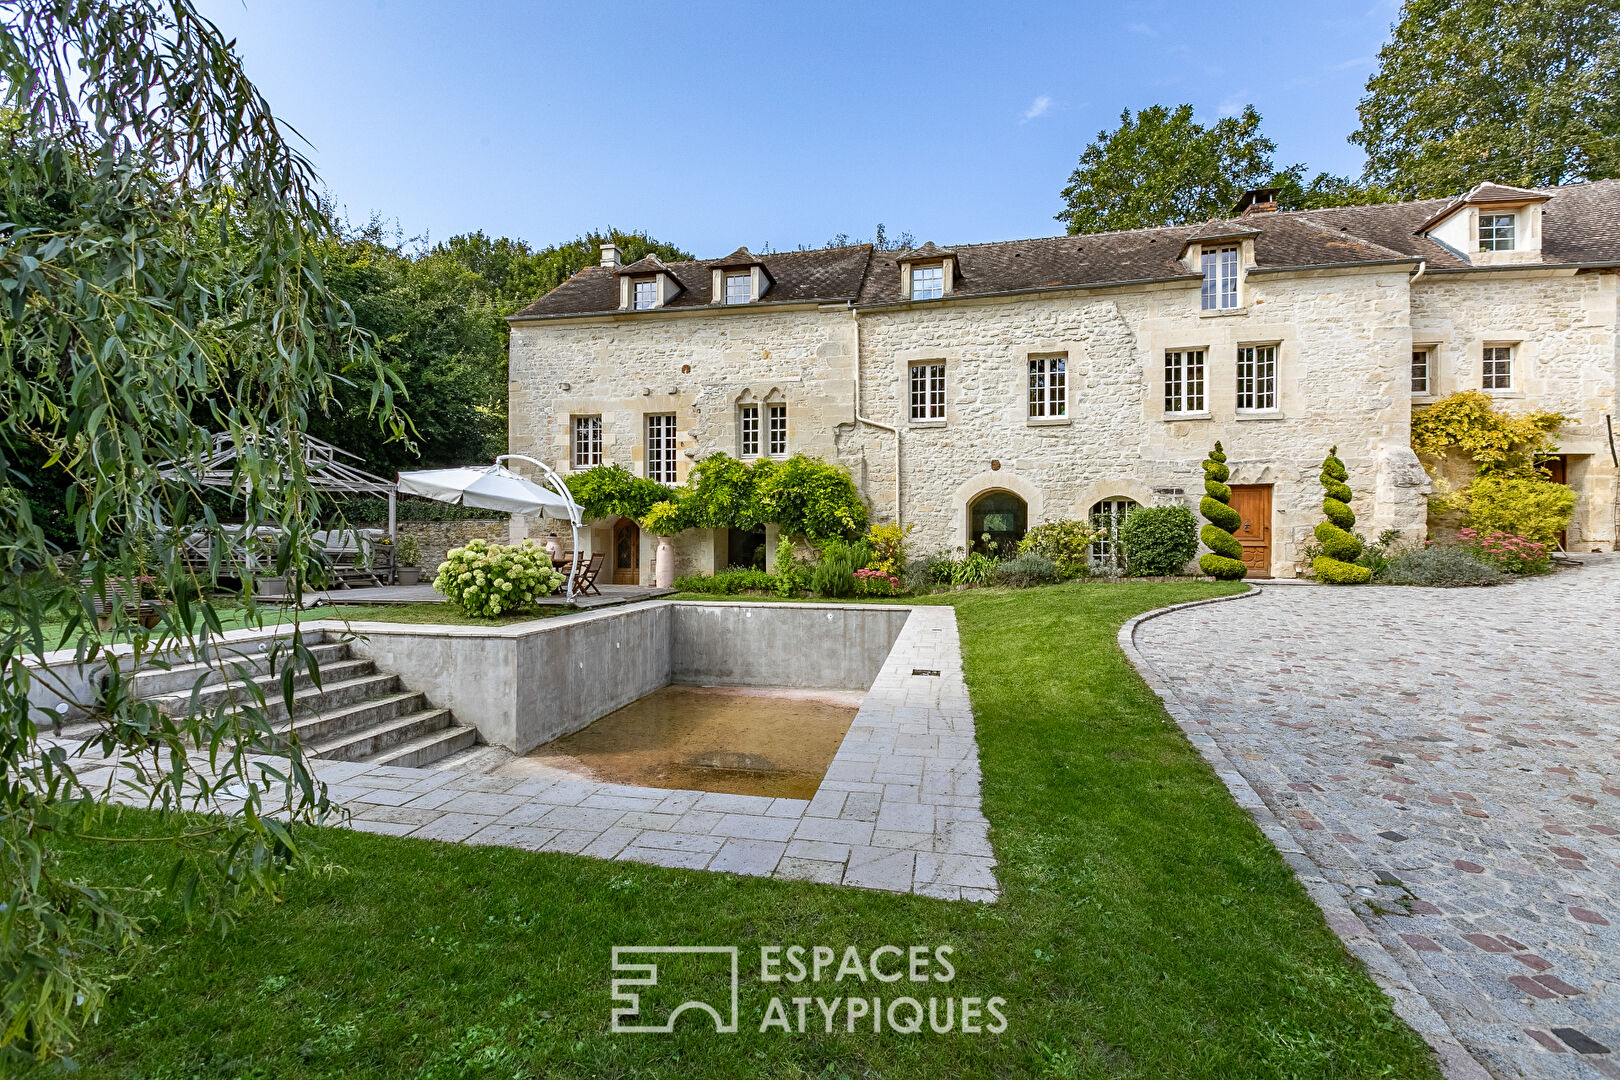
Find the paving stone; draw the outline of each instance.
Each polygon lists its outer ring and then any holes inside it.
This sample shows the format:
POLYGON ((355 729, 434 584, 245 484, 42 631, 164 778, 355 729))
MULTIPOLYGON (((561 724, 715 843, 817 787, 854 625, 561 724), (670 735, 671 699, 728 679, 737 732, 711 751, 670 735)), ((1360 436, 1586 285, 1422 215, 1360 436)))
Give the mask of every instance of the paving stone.
POLYGON ((411 835, 415 838, 454 842, 463 841, 494 821, 493 817, 486 815, 447 813, 417 828, 411 835))
POLYGON ((846 865, 842 862, 830 862, 789 856, 781 859, 772 876, 779 879, 806 881, 834 885, 842 884, 846 865))
POLYGON ((914 884, 916 852, 853 846, 843 879, 845 884, 894 891, 911 891, 914 884))
POLYGON ((1502 1076, 1585 1077, 1613 1055, 1574 1052, 1555 1034, 1568 1029, 1609 1048, 1620 1044, 1620 843, 1620 556, 1606 556, 1576 568, 1491 589, 1261 587, 1259 596, 1176 611, 1139 624, 1133 644, 1158 678, 1174 690, 1171 712, 1195 744, 1206 739, 1224 763, 1215 767, 1243 802, 1259 794, 1257 812, 1280 823, 1287 840, 1266 829, 1299 875, 1330 885, 1340 908, 1349 901, 1400 970, 1432 971, 1412 983, 1468 1052, 1502 1076), (1375 910, 1355 887, 1379 887, 1375 910), (1399 886, 1375 886, 1381 873, 1399 881, 1399 886), (1363 845, 1334 840, 1335 832, 1362 839, 1363 845))
POLYGON ((759 840, 771 840, 784 842, 794 835, 794 830, 799 823, 796 819, 761 817, 743 814, 725 814, 712 830, 713 835, 759 840))
POLYGON ((780 842, 734 838, 727 841, 706 868, 712 871, 758 876, 769 876, 783 857, 787 844, 780 842))

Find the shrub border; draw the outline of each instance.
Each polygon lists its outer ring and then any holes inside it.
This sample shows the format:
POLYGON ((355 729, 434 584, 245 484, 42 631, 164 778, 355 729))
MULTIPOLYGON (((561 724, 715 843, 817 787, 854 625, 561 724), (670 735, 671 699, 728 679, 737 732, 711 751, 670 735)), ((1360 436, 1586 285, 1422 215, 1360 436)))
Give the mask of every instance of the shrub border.
POLYGON ((1390 1000, 1395 1013, 1430 1045, 1447 1080, 1491 1080, 1491 1073, 1469 1052, 1406 973, 1415 965, 1420 971, 1425 965, 1412 949, 1385 941, 1346 901, 1229 758, 1199 720, 1198 713, 1178 696, 1172 684, 1161 676, 1134 644, 1138 627, 1151 620, 1188 609, 1256 597, 1265 592, 1265 585, 1249 583, 1247 592, 1188 602, 1148 611, 1127 621, 1116 636, 1119 648, 1191 744, 1290 867, 1301 886, 1323 914, 1328 925, 1390 1000))

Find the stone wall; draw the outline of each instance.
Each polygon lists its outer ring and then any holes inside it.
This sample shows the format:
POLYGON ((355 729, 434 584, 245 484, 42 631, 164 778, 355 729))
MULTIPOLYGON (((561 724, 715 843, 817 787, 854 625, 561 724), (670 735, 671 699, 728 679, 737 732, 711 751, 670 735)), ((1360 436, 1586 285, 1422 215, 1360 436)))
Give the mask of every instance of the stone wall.
POLYGON ((421 550, 420 566, 425 580, 431 580, 448 550, 465 544, 474 539, 483 539, 492 543, 508 543, 508 520, 502 519, 419 522, 398 522, 397 531, 400 536, 409 535, 415 539, 421 550))
MULTIPOLYGON (((966 545, 968 505, 986 490, 1007 489, 1027 501, 1030 521, 1083 516, 1101 499, 1124 497, 1145 505, 1179 503, 1194 509, 1202 492, 1201 462, 1216 439, 1224 443, 1235 484, 1273 484, 1272 573, 1290 575, 1321 512, 1320 463, 1335 443, 1350 470, 1356 511, 1368 533, 1394 527, 1416 538, 1423 534, 1425 478, 1406 442, 1409 420, 1406 273, 1376 273, 1250 277, 1243 310, 1214 317, 1199 314, 1197 285, 898 308, 862 315, 862 413, 901 429, 905 513, 917 551, 966 545), (1277 343, 1279 402, 1273 412, 1245 416, 1235 411, 1237 347, 1277 343), (1164 412, 1163 359, 1166 349, 1205 350, 1207 412, 1190 419, 1164 412), (1027 418, 1028 358, 1067 353, 1068 422, 1027 418), (909 423, 903 393, 909 363, 937 359, 945 361, 948 403, 945 423, 909 423)), ((893 515, 894 438, 872 440, 865 463, 879 517, 893 515)))
POLYGON ((1505 411, 1552 410, 1573 418, 1558 434, 1559 450, 1570 457, 1568 481, 1580 498, 1567 536, 1572 550, 1614 549, 1617 535, 1617 473, 1610 453, 1605 416, 1614 413, 1620 377, 1620 342, 1616 315, 1620 292, 1620 275, 1526 269, 1509 273, 1424 275, 1411 290, 1413 345, 1431 348, 1435 393, 1419 403, 1462 390, 1481 390, 1483 349, 1487 345, 1514 345, 1514 389, 1490 392, 1505 411))
MULTIPOLYGON (((602 414, 605 458, 644 476, 643 427, 647 413, 677 414, 679 479, 698 457, 717 451, 738 454, 737 405, 782 400, 789 408, 789 453, 802 451, 847 467, 878 521, 904 516, 917 552, 967 544, 968 505, 985 490, 1008 489, 1027 501, 1030 522, 1085 515, 1102 498, 1195 507, 1202 492, 1201 462, 1216 439, 1224 443, 1235 484, 1273 485, 1272 569, 1294 575, 1321 514, 1320 463, 1334 444, 1349 470, 1360 530, 1369 537, 1392 528, 1415 540, 1425 530, 1427 478, 1410 449, 1412 343, 1437 345, 1438 391, 1478 384, 1479 348, 1484 341, 1522 341, 1525 373, 1519 399, 1579 416, 1563 445, 1573 458, 1570 481, 1581 494, 1579 538, 1614 546, 1616 482, 1600 427, 1617 394, 1616 275, 1509 269, 1458 275, 1426 274, 1413 285, 1408 263, 1347 269, 1249 273, 1237 311, 1202 314, 1194 282, 849 309, 846 305, 620 314, 512 325, 510 446, 569 470, 571 415, 602 414), (1278 409, 1259 415, 1236 411, 1236 349, 1247 344, 1278 346, 1278 409), (1205 349, 1207 414, 1165 415, 1162 359, 1168 349, 1205 349), (1028 357, 1060 352, 1068 354, 1068 416, 1056 421, 1027 418, 1028 357), (948 371, 945 422, 913 424, 906 413, 906 366, 918 360, 943 360, 948 371), (898 433, 857 421, 857 413, 898 433)), ((676 539, 677 573, 722 568, 724 539, 696 529, 676 539)), ((642 581, 651 582, 655 538, 641 536, 642 581)), ((587 550, 607 550, 612 522, 590 529, 587 550)), ((514 517, 513 539, 531 526, 514 517)))

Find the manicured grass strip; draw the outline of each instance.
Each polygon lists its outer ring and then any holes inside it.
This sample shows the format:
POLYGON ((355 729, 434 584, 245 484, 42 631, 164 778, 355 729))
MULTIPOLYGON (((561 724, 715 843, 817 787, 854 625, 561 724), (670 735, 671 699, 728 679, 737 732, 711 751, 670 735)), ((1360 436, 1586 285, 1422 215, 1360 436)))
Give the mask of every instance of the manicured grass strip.
MULTIPOLYGON (((254 905, 224 939, 181 926, 156 907, 148 954, 76 1056, 85 1076, 134 1077, 1142 1077, 1436 1077, 1428 1052, 1344 951, 1279 858, 1184 739, 1114 645, 1118 625, 1143 610, 1232 590, 1205 584, 1078 584, 1021 592, 976 591, 947 595, 960 620, 1004 899, 985 905, 330 831, 321 835, 327 867, 290 881, 283 903, 254 905), (759 945, 953 946, 956 980, 920 994, 1007 998, 1004 1035, 823 1033, 814 1005, 807 1035, 758 1032, 769 994, 847 996, 852 983, 763 987, 755 978, 759 945), (744 950, 740 1032, 720 1036, 684 1019, 677 1036, 608 1034, 610 948, 638 944, 737 944, 744 950)), ((121 845, 74 855, 77 866, 130 881, 166 868, 165 852, 121 845)), ((891 997, 919 991, 865 983, 854 994, 891 997)), ((149 819, 126 811, 118 828, 141 830, 149 819)))

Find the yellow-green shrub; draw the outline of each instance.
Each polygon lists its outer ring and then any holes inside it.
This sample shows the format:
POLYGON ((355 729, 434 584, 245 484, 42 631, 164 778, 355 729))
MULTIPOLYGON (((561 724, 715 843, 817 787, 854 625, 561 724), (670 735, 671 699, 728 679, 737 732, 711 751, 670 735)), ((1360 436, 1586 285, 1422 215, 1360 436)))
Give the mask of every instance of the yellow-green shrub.
POLYGON ((1499 532, 1515 534, 1543 544, 1551 544, 1568 525, 1576 502, 1576 494, 1572 489, 1543 478, 1512 475, 1486 475, 1475 478, 1462 495, 1466 524, 1482 533, 1499 532))

